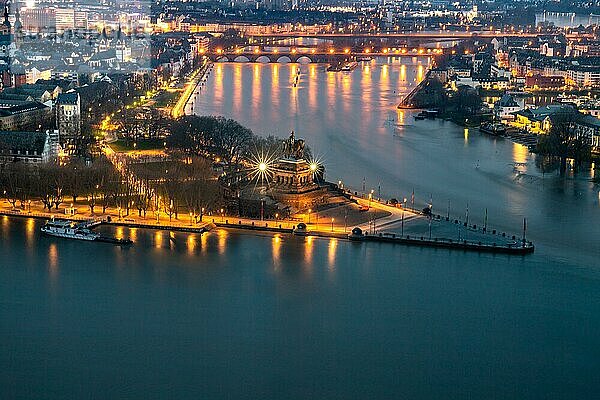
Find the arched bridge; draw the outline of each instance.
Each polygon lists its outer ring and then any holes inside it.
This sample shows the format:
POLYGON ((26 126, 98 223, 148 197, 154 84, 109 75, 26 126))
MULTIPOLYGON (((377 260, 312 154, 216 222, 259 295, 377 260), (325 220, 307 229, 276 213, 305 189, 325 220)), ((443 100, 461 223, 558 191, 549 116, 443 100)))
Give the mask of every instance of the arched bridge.
POLYGON ((443 54, 444 49, 402 48, 366 49, 358 51, 351 49, 330 49, 326 50, 316 49, 309 49, 306 51, 300 51, 293 48, 287 50, 272 50, 268 51, 256 49, 252 51, 243 49, 229 50, 215 49, 204 54, 212 61, 217 62, 251 62, 274 63, 280 62, 303 63, 337 63, 356 60, 362 57, 388 56, 401 57, 428 56, 435 56, 443 54))

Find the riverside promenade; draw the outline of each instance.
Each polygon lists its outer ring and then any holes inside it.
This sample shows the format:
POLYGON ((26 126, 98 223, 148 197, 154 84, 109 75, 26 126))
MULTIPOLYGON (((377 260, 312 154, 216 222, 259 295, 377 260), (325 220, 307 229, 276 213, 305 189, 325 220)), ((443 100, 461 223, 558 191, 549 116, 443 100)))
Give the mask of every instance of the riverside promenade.
MULTIPOLYGON (((438 215, 426 216, 417 211, 395 207, 376 200, 350 195, 352 202, 343 206, 314 211, 310 214, 296 214, 293 219, 273 219, 265 220, 244 218, 222 214, 216 215, 204 215, 201 220, 193 215, 179 214, 178 218, 169 218, 165 214, 150 212, 144 217, 132 211, 127 216, 124 210, 109 208, 103 213, 91 213, 86 204, 76 204, 77 212, 73 214, 65 213, 73 209, 69 204, 51 212, 43 208, 40 202, 28 202, 25 208, 13 209, 11 204, 4 199, 0 200, 0 215, 48 220, 52 218, 62 218, 80 221, 93 221, 97 224, 196 233, 202 234, 216 228, 225 229, 239 229, 280 234, 296 234, 307 236, 377 242, 426 247, 432 247, 457 250, 517 254, 528 254, 534 251, 533 243, 513 235, 438 215), (359 209, 362 205, 370 208, 369 213, 364 213, 367 222, 349 226, 347 217, 349 213, 348 209, 363 214, 359 209), (358 237, 351 234, 355 228, 359 228, 362 234, 358 237), (299 224, 304 224, 304 230, 298 229, 299 224)), ((123 230, 116 237, 123 240, 123 230)))
POLYGON ((201 66, 192 73, 185 84, 182 92, 178 100, 171 111, 171 116, 176 119, 186 114, 186 108, 192 99, 193 96, 200 90, 199 86, 202 81, 205 81, 212 68, 212 63, 206 60, 205 60, 201 66))

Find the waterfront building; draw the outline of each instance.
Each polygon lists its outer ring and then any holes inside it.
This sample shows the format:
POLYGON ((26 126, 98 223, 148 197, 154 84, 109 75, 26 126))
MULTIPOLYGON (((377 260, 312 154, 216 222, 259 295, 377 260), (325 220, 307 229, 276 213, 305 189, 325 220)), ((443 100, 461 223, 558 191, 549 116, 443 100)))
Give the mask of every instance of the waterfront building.
POLYGON ((587 143, 592 147, 592 152, 596 153, 600 153, 600 119, 591 115, 583 114, 579 114, 576 119, 573 125, 574 133, 580 138, 584 138, 587 143))
POLYGON ((515 113, 525 108, 524 97, 521 97, 517 99, 510 94, 504 94, 494 105, 494 112, 497 118, 504 120, 515 120, 515 113))
POLYGON ((517 111, 515 114, 514 126, 525 130, 532 133, 541 134, 546 134, 550 131, 552 124, 552 116, 558 113, 574 113, 575 109, 569 105, 550 105, 542 107, 532 108, 517 111))

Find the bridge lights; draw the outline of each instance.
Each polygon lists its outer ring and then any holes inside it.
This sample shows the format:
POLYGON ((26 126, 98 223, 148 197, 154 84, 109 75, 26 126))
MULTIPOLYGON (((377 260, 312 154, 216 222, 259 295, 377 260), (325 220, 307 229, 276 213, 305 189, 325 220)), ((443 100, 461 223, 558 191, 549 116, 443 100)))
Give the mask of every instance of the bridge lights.
POLYGON ((367 55, 370 51, 370 49, 366 48, 364 50, 365 55, 366 53, 367 55))
POLYGON ((217 54, 222 54, 223 50, 220 48, 219 48, 215 51, 217 51, 217 54))
POLYGON ((259 53, 259 49, 258 48, 254 50, 254 53, 257 54, 259 53))
POLYGON ((292 49, 291 52, 292 54, 296 54, 296 49, 292 49))
POLYGON ((350 52, 350 49, 346 48, 345 50, 344 48, 344 53, 347 54, 350 52))
POLYGON ((329 53, 332 54, 333 54, 335 50, 332 48, 330 50, 329 48, 329 53))

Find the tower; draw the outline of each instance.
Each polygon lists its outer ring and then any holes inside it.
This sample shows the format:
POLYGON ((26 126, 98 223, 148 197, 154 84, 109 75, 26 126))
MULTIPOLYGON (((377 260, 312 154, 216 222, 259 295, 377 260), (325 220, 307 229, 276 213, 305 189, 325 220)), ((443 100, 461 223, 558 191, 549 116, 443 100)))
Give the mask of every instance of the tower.
POLYGON ((4 61, 5 63, 9 64, 10 60, 10 49, 13 42, 13 37, 11 31, 11 24, 9 20, 9 2, 7 1, 4 6, 4 20, 0 26, 0 60, 4 61))
POLYGON ((19 45, 20 44, 22 43, 23 37, 23 28, 22 23, 20 19, 20 12, 18 2, 15 5, 15 15, 14 32, 14 36, 15 44, 19 45))

